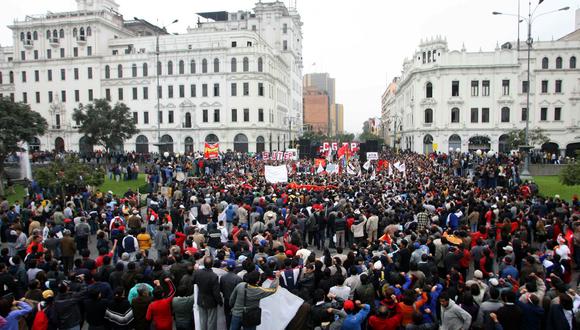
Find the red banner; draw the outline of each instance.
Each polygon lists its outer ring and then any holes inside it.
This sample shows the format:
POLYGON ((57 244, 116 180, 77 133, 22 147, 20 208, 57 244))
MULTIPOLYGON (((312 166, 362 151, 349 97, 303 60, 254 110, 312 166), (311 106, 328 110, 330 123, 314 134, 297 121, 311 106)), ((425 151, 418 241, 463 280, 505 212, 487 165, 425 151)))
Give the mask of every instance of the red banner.
POLYGON ((207 159, 218 159, 219 157, 219 143, 207 143, 206 141, 204 149, 204 158, 207 159))

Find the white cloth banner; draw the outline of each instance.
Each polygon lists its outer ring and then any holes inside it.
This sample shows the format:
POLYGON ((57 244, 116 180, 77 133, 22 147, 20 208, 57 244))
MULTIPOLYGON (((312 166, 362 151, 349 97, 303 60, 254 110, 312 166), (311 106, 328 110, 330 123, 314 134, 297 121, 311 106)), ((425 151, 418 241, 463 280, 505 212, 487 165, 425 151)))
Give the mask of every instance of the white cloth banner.
POLYGON ((333 163, 329 163, 326 168, 327 173, 330 174, 338 174, 339 172, 339 167, 338 165, 333 163))
POLYGON ((303 303, 305 301, 281 287, 279 287, 276 292, 276 293, 261 300, 260 303, 260 307, 262 310, 261 324, 257 328, 257 330, 284 330, 296 314, 299 308, 303 303))
POLYGON ((363 164, 363 168, 368 171, 371 165, 371 161, 369 160, 368 160, 363 164))
POLYGON ((267 182, 272 183, 278 183, 282 182, 284 183, 288 182, 288 171, 286 165, 281 165, 279 166, 265 166, 265 177, 267 182))

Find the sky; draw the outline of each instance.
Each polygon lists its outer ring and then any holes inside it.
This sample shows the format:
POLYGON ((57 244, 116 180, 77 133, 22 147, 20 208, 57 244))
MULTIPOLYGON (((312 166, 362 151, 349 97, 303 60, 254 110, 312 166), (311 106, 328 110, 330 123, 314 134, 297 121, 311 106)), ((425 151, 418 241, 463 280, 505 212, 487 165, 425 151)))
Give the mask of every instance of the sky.
MULTIPOLYGON (((400 74, 404 59, 413 55, 421 39, 440 35, 446 37, 450 50, 460 50, 464 44, 468 51, 493 51, 498 44, 517 39, 517 18, 491 15, 493 11, 516 14, 518 10, 518 0, 407 0, 401 1, 381 0, 348 1, 342 0, 294 0, 303 22, 303 73, 327 72, 336 79, 336 102, 345 105, 345 130, 354 133, 361 132, 364 120, 373 117, 380 117, 381 97, 389 81, 400 74)), ((128 19, 136 16, 161 25, 169 23, 175 19, 180 21, 169 28, 171 33, 185 33, 188 26, 194 26, 197 20, 196 12, 251 10, 258 0, 166 0, 162 2, 138 0, 117 0, 122 14, 128 19)), ((76 10, 76 0, 2 0, 2 9, 0 13, 0 46, 12 45, 12 33, 7 27, 15 18, 22 19, 27 15, 76 10)), ((540 17, 535 21, 532 29, 534 38, 541 40, 557 39, 574 30, 575 9, 580 8, 580 0, 545 0, 537 10, 537 14, 568 6, 570 10, 540 17)), ((521 0, 521 15, 528 15, 528 1, 521 0)), ((525 40, 527 26, 521 24, 521 39, 525 40)), ((536 6, 538 0, 532 0, 532 7, 536 6)), ((290 0, 282 0, 288 5, 290 0)))

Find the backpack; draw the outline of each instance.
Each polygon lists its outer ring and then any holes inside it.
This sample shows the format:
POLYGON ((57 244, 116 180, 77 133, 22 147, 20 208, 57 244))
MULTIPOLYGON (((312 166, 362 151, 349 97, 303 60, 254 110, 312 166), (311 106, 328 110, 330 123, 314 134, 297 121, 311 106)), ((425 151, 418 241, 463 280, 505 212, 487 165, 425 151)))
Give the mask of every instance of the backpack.
POLYGON ((136 251, 135 242, 135 240, 133 236, 127 236, 123 239, 124 251, 128 253, 132 253, 136 251))

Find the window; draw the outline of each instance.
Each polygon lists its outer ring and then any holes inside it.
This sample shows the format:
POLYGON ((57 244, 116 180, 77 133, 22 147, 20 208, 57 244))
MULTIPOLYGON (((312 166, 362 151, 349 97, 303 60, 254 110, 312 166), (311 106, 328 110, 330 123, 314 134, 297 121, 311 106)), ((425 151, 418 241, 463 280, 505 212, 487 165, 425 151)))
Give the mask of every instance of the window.
POLYGON ((55 125, 57 129, 60 129, 60 122, 61 122, 60 118, 60 114, 56 114, 55 117, 55 124, 57 125, 55 125))
POLYGON ((168 123, 172 124, 173 122, 174 124, 174 111, 170 110, 168 114, 168 123))
POLYGON ((563 65, 563 61, 561 57, 557 57, 556 60, 556 69, 562 69, 563 65))
POLYGON ((123 100, 123 88, 118 88, 118 100, 123 100))
POLYGON ((202 62, 202 73, 207 73, 208 69, 207 65, 208 67, 207 59, 203 59, 202 62))
POLYGON ((25 83, 27 80, 27 76, 26 71, 22 71, 21 74, 21 78, 23 83, 25 83))
POLYGON ((479 119, 479 109, 477 108, 471 108, 471 123, 478 123, 479 119))
POLYGON ((132 90, 132 98, 133 100, 137 100, 138 98, 138 89, 137 87, 133 87, 132 90))
POLYGON ((149 114, 146 110, 143 114, 143 122, 144 124, 148 124, 149 122, 149 114))
POLYGON ((146 100, 148 99, 148 87, 143 87, 143 99, 146 100))
POLYGON ((173 98, 174 94, 173 91, 173 87, 174 86, 170 85, 168 87, 168 98, 173 98))
POLYGON ((237 83, 231 83, 231 96, 237 96, 237 83))
POLYGON ((262 109, 258 109, 258 121, 260 122, 264 122, 264 110, 262 109))
POLYGON ((111 66, 107 65, 105 67, 105 79, 110 79, 110 67, 111 66))
POLYGON ((185 96, 185 86, 183 85, 179 85, 179 96, 180 98, 184 98, 185 96))
POLYGON ((208 111, 207 109, 203 109, 202 112, 202 121, 205 123, 209 122, 208 121, 208 111))
POLYGON ((195 84, 191 84, 190 87, 190 97, 196 97, 196 86, 195 84))
POLYGON ((74 93, 75 102, 80 102, 80 92, 79 90, 75 90, 74 93))
POLYGON ((162 91, 162 86, 158 86, 157 89, 158 98, 160 99, 164 96, 161 95, 163 94, 162 91))
POLYGON ((105 90, 105 97, 107 101, 111 101, 111 93, 109 88, 108 88, 106 89, 105 90))
POLYGON ((208 95, 208 85, 206 84, 202 84, 202 97, 207 97, 208 95))
POLYGON ((33 33, 33 40, 38 40, 38 33, 39 32, 35 31, 33 33))
POLYGON ((235 57, 231 59, 231 72, 237 72, 237 60, 235 57))
POLYGON ((92 46, 87 46, 87 56, 92 56, 92 46))
POLYGON ((522 93, 527 93, 529 89, 529 82, 527 81, 522 81, 522 93))
POLYGON ((428 124, 433 123, 433 110, 431 109, 426 109, 424 112, 424 123, 428 124))
POLYGON ((47 49, 46 53, 47 55, 47 59, 51 59, 51 49, 47 49))
POLYGON ((60 57, 63 58, 65 57, 65 50, 64 48, 60 48, 60 57))
POLYGON ((460 119, 460 112, 458 108, 453 108, 451 111, 451 122, 454 123, 459 123, 460 119))
POLYGON ((88 67, 87 69, 87 73, 88 79, 93 79, 93 72, 92 67, 88 67))
POLYGON ((458 97, 459 95, 459 81, 452 81, 452 96, 454 97, 458 97))
POLYGON ((35 97, 36 103, 40 103, 40 92, 36 92, 35 95, 35 97))
POLYGON ((248 57, 244 57, 243 60, 243 72, 248 72, 249 70, 249 61, 248 57))
POLYGON ((483 80, 482 83, 482 96, 490 96, 490 81, 488 80, 483 80))
POLYGON ((220 122, 220 110, 218 109, 214 109, 214 122, 220 122))
POLYGON ((554 120, 556 121, 560 121, 561 119, 562 108, 560 107, 556 107, 554 110, 554 120))
POLYGON ((181 75, 183 75, 185 71, 185 65, 183 60, 180 60, 178 66, 178 73, 181 75))
POLYGON ((249 96, 249 84, 248 82, 244 82, 243 85, 243 95, 245 96, 249 96))
POLYGON ((28 93, 24 92, 22 94, 22 102, 24 103, 28 103, 27 94, 28 93))
POLYGON ((90 89, 88 91, 88 101, 93 101, 93 91, 94 90, 90 89))
POLYGON ((506 123, 510 122, 510 109, 507 107, 503 107, 501 110, 501 121, 502 123, 506 123))
POLYGON ((187 112, 185 115, 185 127, 187 128, 191 128, 192 126, 191 113, 187 112))
POLYGON ((263 83, 258 83, 258 96, 264 96, 264 88, 263 83))
POLYGON ((548 108, 544 108, 546 107, 542 108, 541 107, 540 121, 545 121, 547 120, 547 116, 548 108))
POLYGON ((143 63, 142 66, 142 71, 143 77, 147 77, 148 75, 148 65, 147 63, 143 63))
POLYGON ((162 65, 161 61, 158 61, 157 64, 157 75, 162 75, 162 65))
MULTIPOLYGON (((52 81, 52 71, 53 70, 49 69, 47 71, 47 79, 48 81, 52 81)), ((12 81, 11 82, 12 84, 12 81)))
POLYGON ((21 51, 21 60, 24 61, 25 61, 26 55, 25 56, 26 52, 25 51, 21 51))
POLYGON ((502 94, 505 96, 509 95, 510 91, 510 81, 508 80, 502 80, 502 94))
POLYGON ((196 72, 196 67, 195 60, 191 60, 190 63, 190 74, 195 74, 196 72))
POLYGON ((86 30, 86 34, 87 36, 91 36, 92 34, 92 32, 91 27, 87 27, 86 30))
POLYGON ((475 80, 471 81, 471 96, 479 96, 479 81, 475 80))
POLYGON ((576 57, 574 56, 572 56, 569 61, 569 65, 570 69, 576 69, 576 57))
POLYGON ((526 121, 527 119, 527 115, 528 111, 527 108, 522 108, 521 115, 521 121, 526 121))
POLYGON ((162 111, 158 111, 158 123, 162 124, 163 122, 163 113, 162 111))
POLYGON ((234 48, 238 47, 237 46, 237 42, 236 41, 232 41, 231 43, 231 47, 234 48))
POLYGON ((245 108, 244 110, 243 108, 243 121, 245 122, 249 122, 250 118, 250 114, 249 109, 245 108))
POLYGON ((288 49, 288 42, 287 40, 283 40, 283 51, 287 51, 288 49))
POLYGON ((283 28, 282 31, 283 29, 283 34, 287 34, 288 27, 287 23, 285 23, 283 24, 283 28))
POLYGON ((213 67, 213 71, 214 73, 218 73, 219 71, 219 60, 218 58, 214 58, 213 67))
POLYGON ((544 57, 542 60, 542 69, 548 69, 549 67, 549 61, 547 57, 544 57))
POLYGON ((489 123, 490 121, 490 112, 489 108, 482 108, 482 118, 481 122, 484 123, 489 123))
POLYGON ((74 47, 73 50, 73 55, 74 57, 78 57, 78 47, 74 47))
POLYGON ((237 109, 231 109, 231 121, 233 122, 237 122, 237 109))
POLYGON ((77 28, 73 28, 73 30, 72 34, 74 38, 76 38, 78 34, 78 32, 77 28))
POLYGON ((33 54, 35 60, 38 60, 39 56, 39 54, 38 50, 34 50, 33 52, 34 56, 33 54))
POLYGON ((555 83, 555 93, 562 93, 562 80, 556 80, 555 83))
POLYGON ((132 64, 131 69, 132 73, 132 77, 137 77, 137 66, 136 64, 132 64))
POLYGON ((60 72, 61 80, 64 80, 62 81, 66 80, 66 71, 65 69, 61 69, 60 72))
POLYGON ((262 57, 259 57, 258 60, 258 72, 263 72, 263 61, 262 57))
POLYGON ((173 63, 172 61, 168 61, 167 66, 167 74, 169 75, 173 75, 173 63))
POLYGON ((61 93, 61 102, 66 102, 66 91, 62 90, 61 93))
POLYGON ((73 71, 74 80, 79 80, 79 70, 78 68, 74 68, 73 71))
POLYGON ((541 93, 548 93, 548 80, 542 80, 541 85, 541 93))
POLYGON ((65 34, 64 33, 64 29, 60 29, 59 33, 59 37, 62 38, 64 38, 65 34))
POLYGON ((48 93, 48 102, 51 103, 53 102, 53 93, 54 92, 50 91, 48 93))
POLYGON ((120 63, 117 68, 117 72, 118 78, 123 78, 123 67, 120 63))
POLYGON ((133 120, 134 124, 138 124, 138 112, 133 112, 133 120))
POLYGON ((213 87, 213 95, 214 97, 218 97, 220 96, 220 92, 219 83, 215 83, 213 87))

